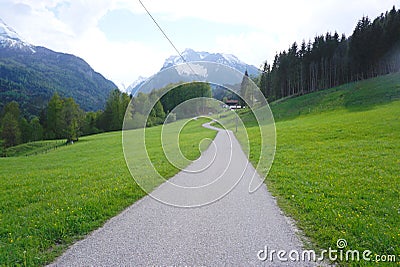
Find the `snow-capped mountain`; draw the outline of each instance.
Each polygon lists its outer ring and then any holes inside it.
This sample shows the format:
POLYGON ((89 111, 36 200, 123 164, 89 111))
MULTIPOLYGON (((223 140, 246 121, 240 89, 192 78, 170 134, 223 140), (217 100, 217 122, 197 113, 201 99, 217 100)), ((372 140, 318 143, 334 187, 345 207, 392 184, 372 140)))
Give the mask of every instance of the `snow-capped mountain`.
POLYGON ((4 48, 9 48, 27 50, 32 51, 30 52, 35 53, 34 47, 30 44, 22 39, 13 28, 10 27, 6 24, 0 18, 0 45, 4 48))
MULTIPOLYGON (((235 56, 231 54, 220 53, 198 52, 191 49, 187 49, 182 53, 182 57, 186 60, 185 61, 178 55, 171 56, 165 60, 163 65, 160 71, 167 69, 172 66, 186 62, 210 62, 222 64, 229 67, 233 68, 240 72, 244 74, 247 69, 249 76, 256 76, 260 74, 260 71, 255 66, 247 64, 240 60, 235 56)), ((139 79, 129 86, 127 90, 129 92, 134 96, 140 88, 145 82, 147 78, 139 77, 139 79)), ((192 69, 196 67, 196 64, 191 66, 192 69)), ((198 73, 202 73, 202 70, 198 70, 197 69, 198 73)), ((184 65, 182 71, 185 71, 184 65)), ((181 69, 177 69, 178 72, 181 69)), ((183 73, 178 73, 181 75, 183 73)))
POLYGON ((139 78, 133 83, 127 87, 126 92, 131 93, 133 95, 135 95, 137 90, 140 88, 147 79, 146 77, 139 76, 139 78))
POLYGON ((202 52, 197 52, 192 49, 187 49, 182 53, 182 57, 186 60, 184 61, 179 55, 171 56, 167 59, 165 61, 161 70, 165 69, 172 66, 186 62, 201 61, 218 63, 221 64, 226 65, 244 73, 247 70, 249 74, 255 76, 259 74, 259 70, 255 66, 249 65, 244 62, 240 60, 235 56, 231 54, 202 52))
POLYGON ((44 47, 36 46, 30 44, 20 37, 16 31, 10 27, 0 19, 0 64, 1 68, 0 73, 0 111, 6 103, 13 101, 17 101, 24 114, 38 115, 56 90, 61 97, 72 97, 79 104, 81 108, 87 111, 96 111, 104 108, 109 93, 116 88, 115 84, 93 70, 89 64, 82 59, 73 55, 53 51, 44 47))
MULTIPOLYGON (((208 60, 204 60, 211 54, 207 52, 195 52, 194 50, 190 49, 186 49, 182 54, 182 55, 185 59, 187 62, 200 61, 210 61, 208 60)), ((173 55, 166 59, 161 70, 179 64, 184 63, 184 62, 180 56, 177 56, 173 55)))

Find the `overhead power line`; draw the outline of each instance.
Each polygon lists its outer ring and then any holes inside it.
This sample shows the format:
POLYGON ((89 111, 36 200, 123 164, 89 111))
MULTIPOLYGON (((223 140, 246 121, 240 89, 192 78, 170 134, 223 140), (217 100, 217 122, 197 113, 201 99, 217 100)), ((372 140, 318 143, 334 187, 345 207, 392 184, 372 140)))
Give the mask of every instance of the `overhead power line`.
POLYGON ((186 60, 177 48, 172 41, 158 23, 146 7, 141 0, 138 0, 146 12, 158 28, 166 39, 167 39, 171 46, 172 46, 179 56, 183 61, 183 62, 187 64, 193 73, 194 75, 198 76, 198 74, 194 71, 192 67, 186 60))

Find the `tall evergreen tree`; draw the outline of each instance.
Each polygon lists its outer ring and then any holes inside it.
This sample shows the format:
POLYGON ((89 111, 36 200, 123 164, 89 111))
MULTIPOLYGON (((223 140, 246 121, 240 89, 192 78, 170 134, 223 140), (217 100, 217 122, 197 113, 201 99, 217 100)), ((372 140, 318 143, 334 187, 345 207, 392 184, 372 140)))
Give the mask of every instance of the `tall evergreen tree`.
POLYGON ((31 127, 28 121, 24 118, 20 118, 19 121, 19 126, 21 133, 21 143, 26 143, 31 141, 32 133, 31 127))
POLYGON ((19 104, 15 100, 5 105, 1 113, 1 136, 3 140, 3 145, 5 148, 20 144, 21 142, 21 135, 20 122, 19 124, 20 118, 20 113, 19 104))
POLYGON ((19 126, 18 120, 14 115, 12 112, 6 112, 2 120, 2 126, 1 124, 2 132, 3 146, 6 148, 20 144, 21 140, 21 132, 19 126))
POLYGON ((246 70, 241 83, 240 89, 241 101, 241 105, 244 106, 252 106, 254 99, 253 100, 253 95, 250 79, 247 70, 246 70))
POLYGON ((20 110, 19 105, 16 101, 11 101, 11 102, 5 105, 2 111, 2 116, 0 117, 4 117, 6 113, 10 113, 15 119, 19 120, 21 114, 20 110))
POLYGON ((391 11, 384 14, 372 21, 367 17, 363 17, 357 24, 352 35, 348 38, 343 34, 340 39, 338 32, 316 36, 312 42, 303 41, 299 50, 295 42, 287 51, 282 51, 275 56, 270 73, 266 65, 261 75, 259 85, 267 98, 273 100, 288 96, 302 94, 332 87, 349 82, 373 77, 384 74, 400 71, 400 11, 393 7, 391 11), (267 89, 267 80, 271 80, 271 90, 267 89))
POLYGON ((50 100, 47 107, 47 115, 46 122, 47 126, 46 131, 46 137, 49 139, 56 139, 63 138, 62 119, 62 114, 61 114, 63 106, 63 101, 56 91, 50 100))
POLYGON ((38 117, 33 117, 30 122, 31 136, 31 141, 35 141, 42 140, 43 138, 43 128, 38 117))
POLYGON ((126 109, 130 101, 130 98, 128 94, 122 92, 117 89, 111 92, 107 100, 105 109, 101 119, 101 128, 106 131, 110 131, 121 130, 123 122, 126 109))
POLYGON ((67 139, 67 142, 72 141, 78 140, 81 133, 80 130, 83 121, 84 115, 83 111, 79 107, 72 98, 68 98, 64 100, 63 105, 61 112, 61 118, 62 118, 60 126, 62 130, 62 137, 67 139))

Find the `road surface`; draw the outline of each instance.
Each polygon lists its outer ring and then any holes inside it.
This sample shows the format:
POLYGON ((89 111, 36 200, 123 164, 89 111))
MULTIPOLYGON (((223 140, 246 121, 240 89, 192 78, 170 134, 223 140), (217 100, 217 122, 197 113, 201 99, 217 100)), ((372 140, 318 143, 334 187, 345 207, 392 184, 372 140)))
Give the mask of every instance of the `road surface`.
MULTIPOLYGON (((176 188, 165 183, 157 188, 152 194, 157 198, 176 203, 180 206, 187 206, 194 203, 209 202, 213 203, 193 208, 186 208, 167 205, 149 196, 143 198, 109 221, 101 228, 95 231, 85 239, 76 243, 54 262, 51 266, 316 266, 311 262, 294 262, 289 259, 289 255, 283 256, 289 261, 279 261, 277 254, 273 254, 273 261, 270 256, 272 250, 298 251, 301 255, 303 246, 290 220, 283 215, 264 184, 255 192, 250 194, 248 190, 250 180, 254 173, 252 166, 247 166, 248 162, 232 132, 214 128, 219 131, 214 141, 215 146, 210 146, 197 161, 188 166, 186 170, 199 170, 206 166, 202 172, 182 172, 169 180, 174 183, 183 186, 206 185, 218 175, 222 174, 209 194, 192 192, 188 194, 175 192, 176 188), (228 194, 216 201, 209 201, 224 192, 232 183, 237 185, 228 194), (246 169, 243 176, 237 184, 231 179, 235 180, 246 169), (264 261, 260 260, 266 257, 266 248, 268 248, 268 258, 264 261), (223 184, 229 184, 224 188, 223 184)), ((291 254, 294 258, 298 254, 291 254)))

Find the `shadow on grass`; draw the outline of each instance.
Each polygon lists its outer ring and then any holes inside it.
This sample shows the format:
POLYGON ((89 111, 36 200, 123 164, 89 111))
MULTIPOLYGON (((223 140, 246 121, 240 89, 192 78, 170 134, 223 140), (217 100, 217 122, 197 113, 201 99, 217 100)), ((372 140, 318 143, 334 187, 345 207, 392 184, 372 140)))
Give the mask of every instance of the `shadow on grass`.
POLYGON ((276 121, 287 120, 292 120, 302 115, 313 114, 318 114, 326 111, 330 111, 344 108, 349 111, 354 112, 370 110, 377 106, 386 104, 400 99, 400 73, 395 73, 362 81, 350 83, 333 88, 311 93, 304 95, 274 102, 270 104, 272 110, 276 121))
POLYGON ((387 104, 400 99, 400 72, 395 74, 387 75, 382 77, 374 78, 369 80, 358 82, 354 86, 350 87, 348 92, 346 92, 344 100, 344 107, 349 111, 353 112, 366 111, 374 108, 381 105, 387 104))

